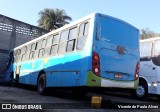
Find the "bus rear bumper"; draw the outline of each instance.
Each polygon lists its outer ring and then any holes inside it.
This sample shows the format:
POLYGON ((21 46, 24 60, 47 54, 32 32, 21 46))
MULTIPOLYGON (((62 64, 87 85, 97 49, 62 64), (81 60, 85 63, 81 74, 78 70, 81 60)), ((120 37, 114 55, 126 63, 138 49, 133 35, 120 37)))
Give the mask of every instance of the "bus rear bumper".
POLYGON ((87 79, 86 86, 88 86, 92 87, 90 86, 95 87, 102 87, 117 88, 125 88, 132 89, 136 89, 138 88, 139 80, 140 79, 138 79, 134 81, 124 81, 112 80, 104 78, 97 76, 91 71, 90 70, 87 74, 87 79))
POLYGON ((121 81, 106 79, 102 78, 101 81, 101 87, 107 87, 120 88, 127 88, 134 89, 138 88, 138 86, 139 80, 131 81, 121 81))

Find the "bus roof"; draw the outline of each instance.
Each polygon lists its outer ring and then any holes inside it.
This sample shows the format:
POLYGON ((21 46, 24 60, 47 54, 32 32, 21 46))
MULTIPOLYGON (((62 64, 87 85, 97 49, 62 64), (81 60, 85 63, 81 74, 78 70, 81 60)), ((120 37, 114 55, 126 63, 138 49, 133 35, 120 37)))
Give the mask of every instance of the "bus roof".
POLYGON ((54 34, 55 33, 56 35, 56 33, 65 29, 72 26, 84 21, 94 17, 96 14, 97 13, 93 13, 80 19, 76 21, 72 22, 71 23, 66 25, 62 27, 52 31, 41 36, 37 38, 23 44, 14 48, 15 49, 11 49, 14 50, 20 48, 33 42, 37 42, 36 41, 48 36, 54 34))
POLYGON ((35 42, 43 38, 53 34, 55 33, 56 35, 56 33, 65 29, 72 26, 80 23, 86 20, 93 18, 94 20, 94 17, 99 15, 100 16, 101 16, 113 19, 117 21, 123 22, 122 23, 134 28, 138 30, 137 28, 126 22, 117 18, 110 16, 99 13, 93 13, 91 14, 86 16, 76 21, 72 22, 71 23, 66 25, 62 27, 52 31, 37 38, 23 44, 17 47, 16 47, 13 49, 12 50, 18 49, 33 42, 35 42))
POLYGON ((102 16, 113 19, 113 20, 120 21, 120 22, 129 26, 138 30, 140 30, 134 26, 130 24, 129 23, 117 18, 107 15, 106 15, 99 13, 95 13, 97 14, 101 16, 102 16))
POLYGON ((160 37, 152 37, 152 38, 141 40, 139 41, 142 42, 146 42, 158 40, 160 39, 160 37))

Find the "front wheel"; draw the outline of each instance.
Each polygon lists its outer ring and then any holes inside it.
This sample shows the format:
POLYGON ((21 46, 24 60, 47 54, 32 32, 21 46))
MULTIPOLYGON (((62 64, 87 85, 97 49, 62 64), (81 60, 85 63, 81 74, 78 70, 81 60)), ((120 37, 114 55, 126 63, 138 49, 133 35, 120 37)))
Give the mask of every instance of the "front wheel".
POLYGON ((37 86, 38 93, 41 93, 39 94, 44 95, 46 92, 46 75, 45 74, 41 74, 38 79, 37 86))
POLYGON ((143 83, 145 82, 140 82, 138 87, 135 91, 135 95, 137 99, 142 100, 144 100, 146 97, 148 93, 147 84, 143 83))

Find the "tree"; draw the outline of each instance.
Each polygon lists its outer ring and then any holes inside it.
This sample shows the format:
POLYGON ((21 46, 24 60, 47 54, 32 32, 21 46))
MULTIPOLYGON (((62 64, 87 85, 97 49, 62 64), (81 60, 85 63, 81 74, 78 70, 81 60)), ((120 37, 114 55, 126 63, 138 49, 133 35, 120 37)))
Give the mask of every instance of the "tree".
POLYGON ((152 31, 147 28, 143 29, 141 29, 141 32, 140 36, 141 34, 141 39, 144 39, 156 37, 160 36, 160 34, 156 33, 152 31))
POLYGON ((38 21, 38 26, 45 29, 50 31, 53 30, 54 30, 63 26, 70 23, 67 21, 70 21, 73 19, 71 17, 67 15, 65 11, 60 9, 54 9, 56 10, 47 8, 45 9, 44 10, 39 12, 38 14, 40 17, 38 21))

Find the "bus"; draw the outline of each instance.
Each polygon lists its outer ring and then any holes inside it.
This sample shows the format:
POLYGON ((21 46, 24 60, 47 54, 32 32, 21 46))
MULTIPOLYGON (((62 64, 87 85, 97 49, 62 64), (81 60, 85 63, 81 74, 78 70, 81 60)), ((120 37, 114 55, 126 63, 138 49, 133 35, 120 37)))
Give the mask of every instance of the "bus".
POLYGON ((156 38, 152 38, 143 40, 140 41, 140 62, 139 79, 139 86, 137 90, 136 91, 136 97, 139 99, 143 100, 149 93, 150 95, 153 94, 159 96, 160 96, 160 37, 154 37, 156 38))
POLYGON ((109 16, 98 13, 93 13, 81 19, 64 26, 56 30, 50 32, 42 36, 24 44, 17 47, 12 50, 10 54, 10 60, 7 71, 5 79, 13 81, 19 83, 33 85, 37 86, 38 91, 40 94, 44 94, 47 88, 51 87, 76 88, 72 90, 80 93, 85 90, 87 90, 83 88, 104 88, 108 87, 115 88, 126 88, 134 90, 138 87, 139 79, 139 62, 140 58, 139 53, 139 30, 133 26, 119 19, 109 16))

